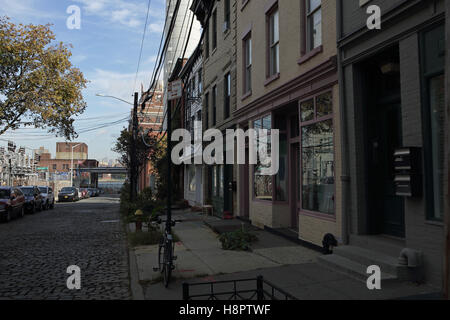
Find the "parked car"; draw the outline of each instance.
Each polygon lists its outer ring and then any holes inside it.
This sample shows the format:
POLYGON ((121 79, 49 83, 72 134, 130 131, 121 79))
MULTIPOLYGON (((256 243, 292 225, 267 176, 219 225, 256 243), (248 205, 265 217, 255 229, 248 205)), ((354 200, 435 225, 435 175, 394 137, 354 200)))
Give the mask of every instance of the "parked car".
POLYGON ((100 194, 100 190, 96 188, 90 188, 88 189, 90 197, 98 197, 100 194))
POLYGON ((52 188, 45 186, 40 186, 39 189, 44 199, 44 208, 47 209, 54 209, 55 201, 55 197, 52 188))
POLYGON ((35 186, 28 186, 24 187, 20 187, 19 189, 21 190, 25 197, 25 211, 28 213, 33 214, 37 211, 42 211, 44 207, 44 199, 39 189, 35 186))
POLYGON ((0 187, 0 219, 3 221, 8 222, 15 218, 22 218, 25 214, 25 198, 23 193, 18 188, 8 187, 0 187))
POLYGON ((95 189, 93 188, 88 188, 88 192, 90 197, 95 197, 96 195, 95 189))
POLYGON ((66 187, 62 188, 58 195, 58 202, 73 202, 78 201, 80 200, 80 196, 77 188, 71 187, 66 187))
POLYGON ((81 187, 80 192, 81 196, 80 194, 81 199, 86 199, 90 197, 89 193, 87 188, 82 188, 81 187))

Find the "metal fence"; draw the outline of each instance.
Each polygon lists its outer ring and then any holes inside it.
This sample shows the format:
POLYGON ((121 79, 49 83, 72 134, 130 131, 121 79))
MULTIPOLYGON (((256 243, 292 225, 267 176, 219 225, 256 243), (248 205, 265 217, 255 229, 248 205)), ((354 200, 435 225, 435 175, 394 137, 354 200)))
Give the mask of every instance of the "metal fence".
POLYGON ((287 300, 298 300, 297 298, 272 284, 261 276, 256 278, 237 280, 196 283, 183 283, 183 300, 187 301, 192 300, 211 300, 252 301, 287 300))

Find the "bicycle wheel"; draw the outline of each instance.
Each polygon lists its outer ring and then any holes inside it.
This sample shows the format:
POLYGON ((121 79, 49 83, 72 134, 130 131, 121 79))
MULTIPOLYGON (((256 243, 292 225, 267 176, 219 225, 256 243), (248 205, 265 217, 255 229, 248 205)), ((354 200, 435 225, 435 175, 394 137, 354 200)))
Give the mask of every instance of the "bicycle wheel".
POLYGON ((167 289, 168 286, 170 281, 172 270, 172 252, 173 248, 172 245, 172 241, 168 240, 165 245, 164 252, 164 271, 163 269, 164 275, 164 284, 167 289))

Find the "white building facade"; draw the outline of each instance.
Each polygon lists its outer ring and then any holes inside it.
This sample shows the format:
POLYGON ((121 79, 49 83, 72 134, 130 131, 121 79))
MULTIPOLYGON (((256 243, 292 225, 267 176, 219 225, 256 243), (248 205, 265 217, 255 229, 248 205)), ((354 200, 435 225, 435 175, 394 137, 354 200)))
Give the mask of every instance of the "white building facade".
MULTIPOLYGON (((190 9, 193 0, 181 0, 177 15, 176 21, 170 39, 166 55, 165 54, 163 81, 164 88, 167 88, 169 78, 178 59, 190 57, 196 48, 201 38, 201 24, 194 18, 191 32, 189 37, 190 25, 194 14, 190 9), (186 48, 186 52, 184 52, 185 46, 186 48)), ((166 12, 169 14, 164 32, 165 38, 167 38, 169 31, 171 21, 174 15, 177 1, 166 0, 166 12)), ((167 107, 167 91, 165 91, 164 98, 164 111, 167 107)))

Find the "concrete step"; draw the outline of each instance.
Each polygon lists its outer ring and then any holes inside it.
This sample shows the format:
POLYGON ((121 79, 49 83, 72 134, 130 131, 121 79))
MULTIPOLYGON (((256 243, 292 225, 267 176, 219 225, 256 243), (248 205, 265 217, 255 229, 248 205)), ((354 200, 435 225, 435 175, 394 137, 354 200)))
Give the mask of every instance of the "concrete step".
POLYGON ((405 241, 403 240, 380 235, 350 235, 350 245, 359 247, 364 248, 371 251, 380 252, 387 255, 398 258, 402 249, 406 247, 405 241))
MULTIPOLYGON (((344 257, 334 254, 330 255, 325 255, 318 258, 319 263, 331 270, 343 273, 351 277, 361 281, 366 282, 369 276, 370 276, 367 272, 367 266, 344 257)), ((381 277, 382 283, 397 281, 398 280, 397 276, 386 272, 382 272, 381 277)))
POLYGON ((371 265, 378 265, 381 269, 384 272, 398 276, 398 270, 400 267, 398 264, 398 258, 375 251, 355 246, 342 246, 334 248, 333 254, 349 259, 353 261, 361 264, 365 266, 366 268, 371 265))

